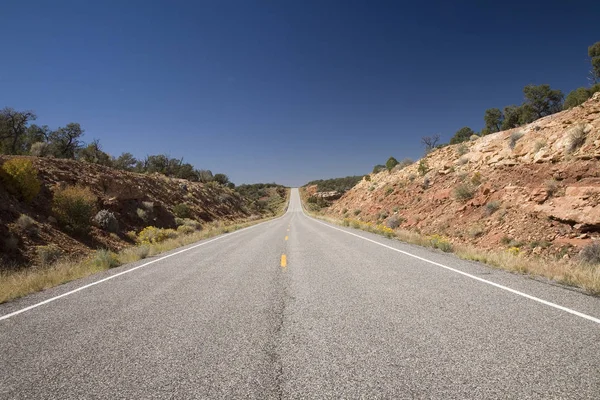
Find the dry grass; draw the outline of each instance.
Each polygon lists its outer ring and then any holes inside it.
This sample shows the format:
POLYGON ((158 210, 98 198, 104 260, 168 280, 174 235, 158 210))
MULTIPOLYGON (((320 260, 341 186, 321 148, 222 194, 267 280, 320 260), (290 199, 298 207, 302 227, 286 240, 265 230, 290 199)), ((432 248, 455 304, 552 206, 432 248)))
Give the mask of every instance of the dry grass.
POLYGON ((276 216, 263 219, 237 223, 226 224, 218 221, 205 226, 202 231, 196 231, 190 234, 180 234, 173 238, 154 244, 145 244, 127 248, 118 253, 113 253, 106 250, 98 250, 91 257, 75 260, 60 260, 48 266, 29 268, 18 271, 10 271, 0 272, 0 304, 4 302, 90 275, 114 267, 133 262, 209 238, 240 229, 276 218, 284 213, 289 197, 288 189, 288 198, 276 216))
MULTIPOLYGON (((499 269, 522 274, 528 274, 543 277, 567 285, 580 288, 592 295, 600 296, 600 265, 587 262, 583 260, 557 260, 545 258, 528 257, 520 253, 518 246, 507 250, 503 249, 491 250, 480 249, 469 245, 454 245, 450 247, 445 246, 446 241, 441 236, 435 235, 429 237, 414 232, 396 228, 393 235, 385 235, 401 241, 426 247, 440 248, 444 251, 452 252, 461 259, 477 261, 499 269), (440 247, 440 243, 445 244, 440 247)), ((311 213, 313 217, 337 224, 343 225, 382 234, 367 224, 359 221, 353 220, 348 224, 333 218, 311 213)))

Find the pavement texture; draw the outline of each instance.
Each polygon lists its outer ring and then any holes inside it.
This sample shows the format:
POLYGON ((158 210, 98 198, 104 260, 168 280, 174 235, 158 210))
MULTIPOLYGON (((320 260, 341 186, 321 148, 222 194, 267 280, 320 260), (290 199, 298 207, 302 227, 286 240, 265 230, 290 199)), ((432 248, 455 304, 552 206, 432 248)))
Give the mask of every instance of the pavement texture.
POLYGON ((376 398, 405 399, 600 399, 600 323, 590 320, 375 244, 365 238, 600 319, 600 299, 564 287, 497 270, 446 254, 315 220, 303 214, 297 189, 293 189, 288 212, 281 218, 171 252, 171 257, 158 256, 0 305, 1 317, 108 277, 115 277, 0 321, 0 399, 178 399, 209 398, 301 399, 376 398), (142 266, 126 274, 114 275, 142 266))

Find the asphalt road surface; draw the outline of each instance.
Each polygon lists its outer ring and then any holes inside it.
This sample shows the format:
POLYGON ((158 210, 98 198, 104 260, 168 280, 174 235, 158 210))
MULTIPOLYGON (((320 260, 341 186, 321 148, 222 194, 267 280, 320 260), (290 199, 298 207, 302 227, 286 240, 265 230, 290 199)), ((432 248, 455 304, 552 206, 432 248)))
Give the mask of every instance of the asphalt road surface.
POLYGON ((302 211, 297 190, 293 190, 288 213, 278 219, 196 244, 36 294, 0 306, 0 399, 103 399, 274 398, 503 399, 600 399, 600 300, 560 286, 493 269, 444 254, 349 228, 342 228, 309 218, 302 211))

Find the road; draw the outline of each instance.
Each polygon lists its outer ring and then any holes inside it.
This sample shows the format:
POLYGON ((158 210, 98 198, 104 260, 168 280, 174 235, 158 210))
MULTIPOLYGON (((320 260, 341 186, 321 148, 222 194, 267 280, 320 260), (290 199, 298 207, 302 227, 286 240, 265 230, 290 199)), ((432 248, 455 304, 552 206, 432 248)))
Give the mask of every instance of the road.
POLYGON ((263 399, 362 398, 485 399, 600 399, 600 300, 563 287, 493 269, 452 256, 348 228, 342 228, 309 218, 302 211, 297 190, 293 190, 288 212, 281 218, 112 270, 17 300, 0 306, 0 399, 127 399, 250 398, 263 399))

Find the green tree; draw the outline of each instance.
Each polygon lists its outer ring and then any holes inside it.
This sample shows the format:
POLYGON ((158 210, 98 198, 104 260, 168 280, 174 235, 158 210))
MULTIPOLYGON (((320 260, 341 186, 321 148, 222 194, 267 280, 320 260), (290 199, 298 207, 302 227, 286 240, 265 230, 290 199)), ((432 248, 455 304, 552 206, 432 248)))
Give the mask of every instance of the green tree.
POLYGON ((563 109, 569 109, 573 107, 577 106, 583 103, 591 97, 590 90, 584 87, 580 87, 570 92, 566 97, 565 101, 563 105, 563 109))
POLYGON ((138 161, 132 154, 128 152, 123 152, 113 163, 115 168, 122 170, 131 171, 133 170, 135 166, 138 161))
POLYGON ((511 129, 517 127, 521 125, 521 121, 522 109, 520 106, 512 105, 504 107, 503 112, 504 117, 501 128, 502 130, 506 130, 511 129))
POLYGON ((540 85, 528 85, 524 87, 523 92, 525 97, 525 101, 523 105, 523 113, 521 116, 521 123, 524 124, 532 122, 540 118, 553 114, 562 110, 562 105, 564 97, 562 91, 551 89, 550 85, 546 84, 540 85))
POLYGON ((57 157, 62 158, 75 158, 75 155, 82 145, 80 139, 84 132, 79 123, 68 123, 65 128, 61 127, 51 133, 49 139, 53 154, 57 157))
POLYGON ((378 173, 386 168, 386 166, 384 165, 378 164, 373 167, 372 173, 378 173))
POLYGON ((213 180, 223 185, 226 185, 228 182, 229 184, 229 179, 227 175, 220 173, 218 173, 214 175, 213 180))
POLYGON ((475 134, 475 133, 471 128, 467 127, 462 127, 464 128, 459 129, 450 140, 450 144, 455 144, 467 141, 469 140, 471 136, 475 134))
POLYGON ((213 175, 211 171, 209 170, 197 170, 196 172, 199 181, 205 183, 209 182, 213 180, 213 175))
POLYGON ((103 165, 108 166, 112 166, 112 160, 110 155, 102 151, 100 143, 98 139, 94 139, 92 142, 85 147, 81 148, 77 153, 78 159, 91 163, 103 165))
POLYGON ((28 130, 28 124, 32 121, 36 119, 36 115, 31 111, 17 111, 12 108, 6 107, 0 111, 0 152, 8 154, 25 154, 29 151, 30 144, 26 142, 26 137, 28 130))
POLYGON ((484 119, 485 123, 485 127, 482 131, 482 136, 486 134, 497 132, 501 130, 503 119, 503 115, 501 110, 497 108, 490 108, 485 111, 484 119))
POLYGON ((390 157, 387 161, 385 165, 388 171, 391 171, 399 163, 394 157, 390 157))
POLYGON ((591 67, 592 68, 590 72, 592 80, 595 83, 600 82, 600 42, 596 42, 588 48, 588 56, 590 57, 591 67))

